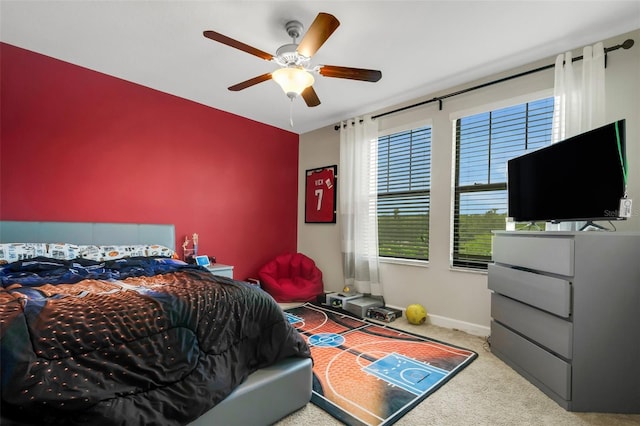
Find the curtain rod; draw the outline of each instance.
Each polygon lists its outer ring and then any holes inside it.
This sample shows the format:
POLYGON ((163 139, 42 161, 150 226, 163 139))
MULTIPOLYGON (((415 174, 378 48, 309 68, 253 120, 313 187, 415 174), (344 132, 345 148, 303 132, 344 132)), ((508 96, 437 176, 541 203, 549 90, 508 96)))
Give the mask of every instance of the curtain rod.
MULTIPOLYGON (((506 77, 454 92, 444 95, 435 97, 431 99, 396 109, 387 112, 372 116, 372 119, 375 119, 424 105, 434 102, 439 102, 439 109, 442 110, 442 100, 479 89, 538 72, 555 67, 555 63, 554 63, 506 77)), ((604 49, 605 53, 605 68, 606 66, 606 53, 622 48, 626 50, 631 48, 634 44, 634 39, 626 39, 623 43, 604 49)), ((579 56, 572 58, 572 62, 583 60, 583 56, 579 56)), ((340 125, 335 125, 334 130, 340 130, 340 125)))

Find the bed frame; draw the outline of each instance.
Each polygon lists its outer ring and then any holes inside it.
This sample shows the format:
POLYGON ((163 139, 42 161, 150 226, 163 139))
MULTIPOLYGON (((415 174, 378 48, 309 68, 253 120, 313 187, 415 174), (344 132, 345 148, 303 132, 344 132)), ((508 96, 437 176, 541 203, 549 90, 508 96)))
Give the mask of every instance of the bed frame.
MULTIPOLYGON (((259 370, 252 374, 224 400, 190 424, 190 426, 223 425, 269 425, 304 406, 310 401, 312 389, 312 359, 292 357, 283 360, 269 367, 259 370)), ((37 242, 50 243, 59 242, 88 245, 133 244, 156 244, 165 246, 175 250, 175 227, 171 224, 136 224, 114 223, 0 221, 0 243, 37 242)))

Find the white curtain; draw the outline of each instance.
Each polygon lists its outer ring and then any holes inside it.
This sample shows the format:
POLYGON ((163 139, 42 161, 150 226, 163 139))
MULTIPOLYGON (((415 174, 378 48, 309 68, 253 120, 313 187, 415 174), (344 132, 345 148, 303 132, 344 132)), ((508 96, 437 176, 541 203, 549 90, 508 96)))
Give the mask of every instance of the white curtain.
POLYGON ((555 70, 554 97, 555 101, 553 131, 553 139, 554 143, 605 124, 605 55, 603 43, 599 42, 593 46, 583 47, 583 60, 574 65, 571 51, 556 57, 555 70))
MULTIPOLYGON (((558 55, 555 64, 554 101, 554 109, 552 142, 555 143, 605 124, 605 55, 603 43, 601 42, 591 46, 583 47, 583 60, 574 65, 571 51, 558 55)), ((584 226, 585 222, 564 222, 559 224, 553 224, 547 223, 546 230, 577 230, 584 226)))
POLYGON ((339 199, 343 262, 345 284, 359 293, 378 295, 382 295, 382 287, 379 281, 377 208, 377 142, 378 132, 377 123, 369 116, 356 118, 341 123, 340 142, 339 199))

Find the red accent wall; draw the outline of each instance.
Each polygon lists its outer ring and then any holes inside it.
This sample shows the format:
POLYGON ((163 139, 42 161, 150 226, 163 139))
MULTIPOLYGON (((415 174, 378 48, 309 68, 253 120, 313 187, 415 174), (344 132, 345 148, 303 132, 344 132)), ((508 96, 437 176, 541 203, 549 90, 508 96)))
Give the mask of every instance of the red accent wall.
POLYGON ((0 220, 76 221, 175 224, 178 249, 187 234, 199 233, 201 254, 215 255, 220 263, 234 264, 237 280, 253 276, 261 265, 279 253, 296 250, 297 233, 298 135, 19 48, 0 42, 1 72, 0 93, 0 220))

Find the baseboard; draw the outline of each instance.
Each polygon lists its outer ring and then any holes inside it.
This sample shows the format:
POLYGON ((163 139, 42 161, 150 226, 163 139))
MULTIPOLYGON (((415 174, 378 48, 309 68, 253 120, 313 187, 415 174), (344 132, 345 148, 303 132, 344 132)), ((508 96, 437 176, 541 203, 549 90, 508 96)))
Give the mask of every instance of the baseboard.
MULTIPOLYGON (((428 314, 428 321, 432 324, 440 327, 459 330, 475 336, 486 337, 490 335, 490 327, 458 320, 438 315, 428 314)), ((404 315, 404 310, 405 309, 391 305, 387 305, 402 310, 404 315)))

